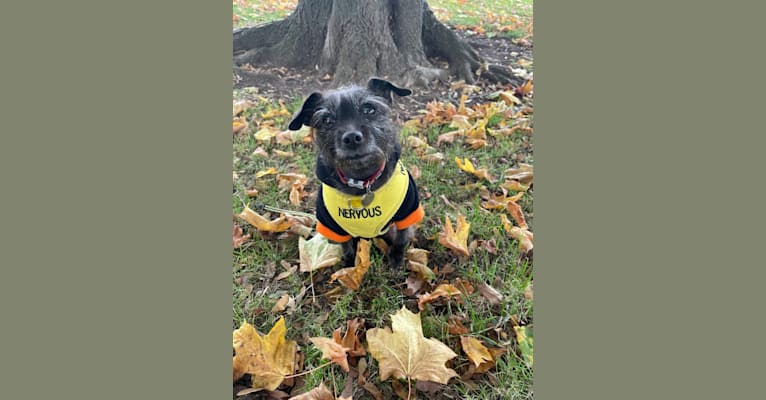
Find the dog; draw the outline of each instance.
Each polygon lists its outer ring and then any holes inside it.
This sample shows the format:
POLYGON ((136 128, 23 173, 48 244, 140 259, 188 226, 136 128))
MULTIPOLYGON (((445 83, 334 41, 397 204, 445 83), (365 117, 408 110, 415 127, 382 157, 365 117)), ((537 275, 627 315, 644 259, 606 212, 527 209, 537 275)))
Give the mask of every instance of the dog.
POLYGON ((316 202, 317 231, 331 241, 342 244, 344 267, 354 266, 357 245, 360 238, 382 237, 389 245, 388 262, 391 268, 402 268, 406 249, 415 233, 415 224, 424 218, 424 210, 420 203, 417 186, 409 173, 399 160, 401 152, 400 129, 391 117, 393 96, 408 96, 412 90, 398 87, 386 80, 371 77, 366 87, 355 86, 345 87, 325 92, 314 92, 307 97, 288 125, 290 130, 299 130, 303 124, 309 126, 317 150, 316 175, 321 183, 316 202))

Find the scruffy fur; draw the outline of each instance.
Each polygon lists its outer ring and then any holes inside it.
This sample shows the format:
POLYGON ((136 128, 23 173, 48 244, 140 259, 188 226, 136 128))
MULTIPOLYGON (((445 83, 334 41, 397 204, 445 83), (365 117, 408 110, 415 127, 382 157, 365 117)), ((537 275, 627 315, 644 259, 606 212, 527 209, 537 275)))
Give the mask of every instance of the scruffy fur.
MULTIPOLYGON (((339 170, 348 178, 364 180, 373 175, 385 160, 386 164, 382 174, 370 188, 374 191, 386 183, 393 173, 401 152, 400 130, 391 116, 392 93, 402 97, 411 94, 410 90, 397 87, 383 79, 371 78, 365 88, 357 86, 345 87, 321 93, 315 92, 308 96, 289 124, 290 130, 298 130, 303 125, 310 125, 317 151, 317 170, 334 171, 339 170)), ((390 267, 402 268, 406 248, 414 234, 414 226, 398 231, 394 225, 382 237, 389 245, 388 256, 390 267)), ((343 265, 354 266, 358 237, 343 243, 343 265)), ((327 179, 334 180, 327 183, 350 195, 363 195, 365 190, 350 187, 342 183, 336 174, 332 172, 327 179)))

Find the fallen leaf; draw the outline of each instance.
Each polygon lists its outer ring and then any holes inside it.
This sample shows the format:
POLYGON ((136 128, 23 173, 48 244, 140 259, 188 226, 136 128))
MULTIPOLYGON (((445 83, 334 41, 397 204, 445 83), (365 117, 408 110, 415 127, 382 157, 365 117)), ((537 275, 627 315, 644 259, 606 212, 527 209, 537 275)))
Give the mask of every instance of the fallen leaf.
POLYGON ((364 389, 372 395, 375 400, 383 400, 383 395, 381 391, 372 383, 371 382, 367 382, 362 385, 364 389))
POLYGON ((455 161, 459 169, 472 174, 480 179, 485 179, 491 183, 495 180, 490 176, 487 168, 476 169, 470 160, 466 158, 462 159, 456 156, 455 161))
POLYGON ((516 334, 516 337, 523 359, 531 369, 533 366, 533 347, 534 343, 532 330, 525 326, 513 326, 514 330, 516 334))
POLYGON ((460 290, 450 284, 440 284, 433 292, 424 294, 419 297, 418 302, 418 306, 419 310, 423 311, 426 305, 442 297, 449 299, 450 297, 454 296, 458 296, 462 294, 460 290))
POLYGON ((509 234, 511 237, 519 241, 522 254, 523 253, 527 253, 533 250, 533 233, 526 229, 515 226, 510 229, 509 234))
POLYGON ((431 163, 434 163, 443 161, 445 157, 443 153, 439 152, 437 152, 433 153, 427 154, 421 157, 421 160, 431 163))
POLYGON ((357 332, 363 325, 364 320, 356 317, 355 319, 347 321, 347 330, 343 337, 341 337, 341 329, 339 328, 333 332, 333 340, 347 349, 348 355, 352 357, 360 357, 365 355, 366 351, 359 339, 357 332))
POLYGON ((244 321, 238 330, 233 331, 233 346, 235 353, 233 360, 235 381, 246 373, 252 376, 252 388, 259 389, 274 390, 280 385, 287 375, 293 374, 297 351, 297 342, 285 340, 286 329, 284 318, 280 318, 268 334, 263 336, 257 333, 252 325, 244 321))
POLYGON ((446 362, 458 355, 443 343, 435 339, 428 339, 423 336, 420 314, 415 314, 404 308, 391 315, 392 321, 392 328, 375 328, 368 330, 366 335, 370 354, 378 361, 381 382, 392 376, 399 379, 412 379, 432 381, 446 384, 450 378, 459 376, 455 371, 445 366, 446 362))
POLYGON ((470 228, 470 223, 467 222, 464 216, 458 214, 457 221, 457 230, 454 230, 449 217, 445 214, 445 225, 443 229, 439 234, 439 243, 450 249, 455 253, 459 255, 469 255, 467 244, 467 241, 470 228))
POLYGON ((507 209, 515 221, 518 226, 523 229, 529 229, 527 224, 521 208, 516 202, 512 201, 507 201, 507 209))
POLYGON ((260 146, 256 148, 251 155, 254 157, 268 158, 269 156, 268 152, 262 147, 260 147, 260 146))
POLYGON ((233 248, 235 249, 239 248, 243 244, 247 242, 251 239, 251 234, 243 235, 243 230, 238 225, 234 224, 233 227, 233 248))
POLYGON ((276 136, 277 132, 277 131, 272 128, 268 127, 264 127, 258 131, 254 134, 254 138, 258 141, 269 141, 276 136))
POLYGON ((286 293, 285 292, 275 304, 271 311, 273 313, 277 313, 283 311, 290 306, 290 302, 294 308, 295 303, 293 298, 286 293))
POLYGON ((424 264, 414 261, 408 261, 407 265, 409 270, 413 271, 415 275, 419 280, 429 282, 433 280, 436 276, 433 270, 432 270, 424 264))
POLYGON ((331 243, 324 236, 317 234, 311 240, 306 240, 301 237, 299 239, 300 269, 301 272, 308 272, 335 265, 342 258, 342 249, 340 245, 331 243))
POLYGON ((289 229, 292 224, 293 223, 283 215, 276 219, 271 221, 267 220, 267 219, 246 206, 244 210, 238 216, 253 226, 260 231, 265 232, 283 232, 289 229))
POLYGON ((257 189, 249 189, 245 191, 246 196, 250 198, 252 198, 257 197, 258 193, 259 193, 257 189))
POLYGON ((506 352, 506 348, 487 348, 488 351, 492 358, 492 359, 483 363, 477 367, 475 367, 475 373, 484 373, 488 371, 493 368, 496 364, 497 359, 506 352))
POLYGON ((236 134, 242 131, 246 128, 247 128, 248 124, 245 118, 244 117, 241 117, 233 119, 233 134, 236 134))
POLYGON ((332 339, 321 337, 313 337, 308 339, 318 348, 322 351, 322 358, 327 359, 334 363, 339 365, 344 371, 349 372, 349 367, 347 357, 347 353, 348 349, 343 346, 332 339))
POLYGON ((533 299, 533 286, 532 282, 530 282, 524 291, 524 295, 525 299, 532 301, 533 299))
POLYGON ((295 153, 294 152, 278 150, 279 149, 274 149, 276 150, 273 150, 274 155, 281 158, 291 158, 295 157, 295 153))
POLYGON ((279 173, 277 169, 273 167, 267 168, 269 169, 258 171, 255 175, 256 179, 261 178, 267 175, 271 175, 279 173))
POLYGON ((333 394, 324 384, 325 383, 320 383, 320 385, 308 392, 295 396, 289 398, 288 400, 336 400, 333 394))
POLYGON ((337 271, 332 274, 330 281, 331 282, 338 280, 346 287, 354 291, 358 290, 361 285, 361 281, 368 270, 371 263, 370 260, 370 240, 360 239, 357 246, 356 258, 354 267, 344 268, 337 271))
POLYGON ((468 333, 469 329, 463 325, 462 320, 458 317, 453 315, 448 318, 448 332, 453 335, 462 335, 468 333))
POLYGON ((525 184, 529 184, 533 180, 534 172, 533 166, 529 164, 520 163, 518 167, 509 169, 504 172, 505 180, 515 180, 521 183, 525 184))
POLYGON ((461 336, 461 345, 469 360, 477 367, 483 363, 492 360, 492 356, 482 342, 475 338, 466 336, 461 336))
POLYGON ((477 289, 482 295, 484 297, 489 301, 489 303, 494 305, 498 304, 502 301, 503 297, 497 290, 490 286, 485 283, 481 283, 483 284, 478 285, 477 289))
POLYGON ((423 287, 425 283, 425 280, 415 275, 412 276, 408 276, 405 282, 407 287, 402 291, 406 296, 411 297, 415 296, 423 287))

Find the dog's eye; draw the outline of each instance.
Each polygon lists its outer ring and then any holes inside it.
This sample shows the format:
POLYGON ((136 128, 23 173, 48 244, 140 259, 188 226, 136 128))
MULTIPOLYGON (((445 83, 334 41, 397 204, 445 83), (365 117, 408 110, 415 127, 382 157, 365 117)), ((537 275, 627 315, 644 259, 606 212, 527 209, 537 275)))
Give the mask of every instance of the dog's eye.
POLYGON ((322 124, 327 126, 332 125, 333 121, 333 118, 330 116, 324 116, 321 120, 322 124))
POLYGON ((365 105, 362 106, 361 112, 366 115, 372 115, 376 112, 374 108, 370 105, 365 104, 365 105))

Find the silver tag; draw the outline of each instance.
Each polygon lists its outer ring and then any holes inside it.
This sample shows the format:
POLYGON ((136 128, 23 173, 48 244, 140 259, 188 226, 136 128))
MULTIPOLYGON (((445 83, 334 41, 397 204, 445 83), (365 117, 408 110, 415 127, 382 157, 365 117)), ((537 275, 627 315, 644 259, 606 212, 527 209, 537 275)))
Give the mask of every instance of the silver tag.
POLYGON ((373 202, 374 198, 375 197, 373 192, 369 191, 363 195, 362 199, 362 203, 363 207, 367 207, 373 202))

